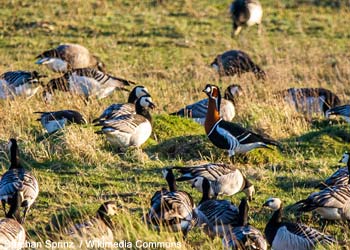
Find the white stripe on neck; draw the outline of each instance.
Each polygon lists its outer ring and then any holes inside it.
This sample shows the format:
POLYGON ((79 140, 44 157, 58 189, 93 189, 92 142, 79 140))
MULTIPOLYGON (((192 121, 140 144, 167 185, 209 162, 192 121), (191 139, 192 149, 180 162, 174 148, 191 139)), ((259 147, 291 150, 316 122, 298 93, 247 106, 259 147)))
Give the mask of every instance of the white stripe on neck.
POLYGON ((218 124, 222 119, 221 117, 214 125, 210 131, 207 135, 209 137, 218 124))

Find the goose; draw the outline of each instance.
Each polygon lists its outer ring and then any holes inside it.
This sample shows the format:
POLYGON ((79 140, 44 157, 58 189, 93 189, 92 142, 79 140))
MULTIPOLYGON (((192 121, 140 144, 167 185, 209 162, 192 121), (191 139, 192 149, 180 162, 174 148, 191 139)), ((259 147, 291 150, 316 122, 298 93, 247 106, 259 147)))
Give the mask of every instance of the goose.
POLYGON ((46 100, 50 100, 53 92, 57 90, 62 91, 84 96, 87 100, 91 96, 95 96, 99 99, 102 99, 110 95, 117 89, 128 91, 125 87, 135 83, 127 80, 109 75, 101 71, 91 68, 82 68, 70 71, 66 73, 61 77, 50 80, 48 84, 44 87, 44 97, 46 100))
POLYGON ((170 229, 175 232, 182 231, 185 238, 195 223, 195 219, 193 210, 195 206, 192 197, 186 192, 177 190, 176 181, 172 169, 163 169, 162 173, 168 184, 169 190, 164 188, 160 191, 155 192, 155 193, 151 199, 151 207, 145 218, 147 224, 152 226, 158 231, 162 225, 170 229))
POLYGON ((97 56, 91 55, 88 49, 78 44, 62 44, 55 48, 45 51, 36 57, 36 64, 44 65, 51 70, 55 72, 65 73, 70 70, 81 68, 94 68, 100 71, 105 72, 105 65, 97 56))
POLYGON ((136 101, 141 97, 147 95, 149 95, 147 88, 143 86, 137 86, 132 89, 132 90, 129 95, 127 103, 117 104, 113 104, 106 108, 101 115, 97 118, 93 120, 93 124, 103 120, 107 120, 118 116, 130 114, 136 114, 135 105, 136 101))
POLYGON ((230 7, 230 12, 233 24, 233 28, 232 37, 233 35, 237 36, 240 32, 243 26, 252 26, 256 24, 258 24, 260 30, 260 26, 263 14, 263 10, 261 5, 259 1, 257 0, 236 0, 234 1, 233 1, 230 7))
POLYGON ((18 191, 22 200, 20 201, 21 207, 24 207, 23 215, 21 223, 23 223, 30 208, 36 199, 39 192, 39 188, 37 180, 33 174, 23 168, 19 161, 19 151, 16 139, 11 138, 9 142, 8 146, 10 153, 10 159, 11 163, 8 171, 3 174, 0 180, 0 198, 5 213, 6 215, 6 204, 11 204, 11 202, 15 197, 18 191))
POLYGON ((308 114, 309 115, 316 113, 321 113, 325 115, 328 110, 340 104, 340 100, 339 97, 329 90, 322 88, 291 88, 278 92, 278 95, 282 96, 287 103, 294 107, 296 111, 308 114))
POLYGON ((245 128, 238 124, 225 121, 220 118, 220 112, 219 114, 221 99, 220 91, 217 86, 208 84, 203 91, 208 96, 209 100, 208 110, 204 126, 207 135, 209 139, 215 146, 219 148, 228 150, 229 156, 233 156, 237 153, 245 153, 252 150, 256 148, 271 148, 267 145, 279 146, 279 143, 276 141, 255 133, 245 128))
POLYGON ((249 72, 253 72, 258 80, 259 79, 265 80, 266 74, 259 66, 252 61, 248 54, 242 51, 238 50, 229 50, 217 56, 211 64, 211 65, 218 73, 220 77, 227 76, 233 76, 237 74, 239 76, 244 73, 249 72))
MULTIPOLYGON (((348 104, 346 105, 338 106, 331 108, 326 111, 326 117, 328 118, 332 115, 339 115, 345 119, 349 124, 350 120, 350 105, 348 104)), ((338 105, 340 104, 335 104, 338 105)))
POLYGON ((34 113, 40 114, 40 118, 37 119, 37 121, 40 121, 42 125, 47 131, 50 134, 55 132, 65 127, 66 124, 76 123, 77 124, 86 124, 87 122, 79 112, 74 110, 59 110, 61 111, 45 112, 34 112, 34 113))
MULTIPOLYGON (((224 93, 224 97, 221 101, 220 112, 222 119, 226 121, 230 121, 234 118, 236 113, 235 108, 236 100, 242 91, 242 89, 239 85, 233 84, 228 86, 224 93)), ((176 112, 169 114, 174 115, 191 118, 199 124, 204 125, 206 115, 208 107, 208 99, 204 99, 186 106, 186 107, 176 112)))
MULTIPOLYGON (((323 219, 330 220, 339 220, 350 221, 350 179, 348 174, 348 179, 346 184, 341 184, 329 187, 317 192, 312 193, 307 199, 302 200, 298 202, 294 205, 298 212, 305 212, 314 211, 320 215, 323 219)), ((349 161, 349 154, 344 152, 341 162, 346 163, 349 171, 350 166, 349 161)))
POLYGON ((237 207, 227 200, 222 200, 210 199, 210 184, 209 179, 203 178, 202 187, 203 193, 202 198, 197 208, 195 208, 195 213, 197 217, 197 227, 203 227, 205 232, 210 236, 213 237, 215 236, 224 237, 226 231, 230 230, 234 227, 238 225, 239 216, 239 212, 237 207))
POLYGON ((286 222, 282 222, 282 201, 278 198, 269 198, 263 205, 275 211, 267 224, 265 228, 265 234, 266 238, 272 249, 277 250, 295 249, 302 250, 308 250, 315 249, 316 245, 319 243, 323 245, 336 244, 336 240, 332 237, 324 234, 306 225, 299 223, 286 222))
POLYGON ((15 96, 21 96, 30 97, 36 94, 40 87, 42 83, 41 83, 40 79, 47 76, 41 75, 36 71, 23 71, 19 70, 17 71, 10 71, 3 73, 0 77, 0 98, 3 99, 12 98, 15 96))
POLYGON ((68 235, 72 238, 78 240, 84 240, 92 242, 100 242, 109 243, 114 242, 114 235, 113 237, 114 226, 110 216, 117 214, 118 209, 117 205, 115 201, 109 201, 102 204, 99 208, 95 216, 94 217, 73 226, 63 229, 63 232, 68 235))
POLYGON ((219 195, 224 195, 231 196, 239 192, 243 191, 250 201, 255 192, 255 188, 242 172, 238 169, 231 165, 225 164, 208 163, 201 165, 189 167, 174 167, 172 168, 178 170, 182 175, 177 181, 189 181, 192 185, 192 187, 197 189, 199 192, 203 192, 202 188, 203 182, 203 178, 209 179, 210 183, 210 196, 215 198, 219 195))
POLYGON ((148 109, 153 109, 155 106, 150 96, 146 95, 138 99, 135 105, 136 114, 129 114, 116 117, 113 119, 102 121, 95 126, 103 126, 100 131, 95 132, 101 134, 105 134, 108 141, 113 145, 122 150, 131 146, 134 146, 138 148, 150 137, 152 130, 152 119, 148 109))
POLYGON ((266 240, 261 232, 253 226, 249 225, 248 220, 248 216, 249 208, 248 201, 244 198, 242 198, 239 207, 238 226, 234 227, 233 229, 226 232, 225 236, 222 241, 223 243, 224 249, 239 250, 247 250, 251 249, 262 250, 267 250, 267 244, 266 240))

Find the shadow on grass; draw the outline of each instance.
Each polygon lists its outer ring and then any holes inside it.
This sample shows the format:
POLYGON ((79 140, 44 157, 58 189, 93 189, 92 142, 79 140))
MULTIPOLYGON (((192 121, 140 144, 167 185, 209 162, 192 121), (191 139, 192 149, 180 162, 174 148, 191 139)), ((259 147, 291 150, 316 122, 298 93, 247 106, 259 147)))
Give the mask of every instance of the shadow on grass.
POLYGON ((300 180, 293 180, 289 177, 285 176, 280 177, 276 178, 276 186, 280 188, 286 192, 291 192, 295 189, 293 188, 316 188, 321 182, 321 180, 312 178, 304 179, 300 180))

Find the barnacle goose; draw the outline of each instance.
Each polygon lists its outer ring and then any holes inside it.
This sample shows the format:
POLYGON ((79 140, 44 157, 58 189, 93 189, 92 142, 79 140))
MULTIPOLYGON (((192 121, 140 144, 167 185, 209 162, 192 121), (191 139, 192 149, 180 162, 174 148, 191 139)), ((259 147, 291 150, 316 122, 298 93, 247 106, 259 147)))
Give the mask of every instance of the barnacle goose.
POLYGON ((43 92, 45 100, 50 100, 52 95, 54 91, 59 90, 57 91, 71 92, 71 93, 84 96, 87 99, 92 96, 95 96, 99 99, 105 98, 113 93, 117 89, 121 90, 128 91, 125 87, 136 83, 121 78, 115 77, 98 70, 91 68, 81 68, 70 71, 66 73, 61 77, 50 80, 44 88, 44 92, 43 92))
POLYGON ((45 112, 33 112, 39 114, 40 114, 40 118, 37 119, 37 121, 40 121, 42 125, 47 131, 49 133, 53 133, 65 127, 66 124, 76 123, 77 124, 86 124, 87 122, 79 112, 74 110, 59 110, 61 111, 45 112))
POLYGON ((231 4, 230 9, 230 11, 233 24, 233 29, 232 36, 235 35, 235 36, 239 34, 242 28, 242 26, 251 26, 257 24, 260 26, 263 14, 263 10, 261 5, 259 1, 257 0, 236 0, 231 4))
POLYGON ((255 192, 255 188, 242 172, 236 168, 232 165, 224 164, 209 163, 201 165, 189 167, 174 167, 172 168, 178 170, 182 175, 177 181, 189 181, 192 185, 192 187, 197 189, 198 191, 203 192, 202 188, 203 182, 203 178, 209 179, 210 183, 210 196, 215 197, 215 198, 219 195, 226 195, 230 196, 242 191, 251 200, 253 195, 255 192))
POLYGON ((21 220, 21 224, 25 219, 28 211, 34 202, 37 197, 39 192, 39 188, 38 183, 34 175, 30 172, 24 169, 20 163, 19 156, 19 152, 17 142, 15 139, 10 139, 8 146, 10 153, 10 159, 11 163, 8 171, 5 172, 1 178, 0 183, 0 199, 2 203, 3 208, 6 214, 6 204, 11 204, 16 197, 17 193, 19 193, 21 197, 20 200, 21 207, 24 207, 23 217, 21 220))
POLYGON ((266 73, 256 64, 252 60, 249 55, 242 51, 238 50, 229 50, 217 56, 211 64, 211 65, 218 73, 220 77, 227 76, 233 76, 237 74, 239 76, 244 73, 249 72, 253 72, 256 78, 264 80, 266 77, 266 73))
POLYGON ((152 120, 148 109, 153 109, 155 106, 150 96, 146 95, 138 99, 135 105, 136 114, 129 114, 123 115, 107 120, 101 121, 95 126, 103 126, 100 131, 95 132, 101 134, 105 134, 108 141, 113 145, 122 150, 132 146, 140 147, 150 136, 152 131, 152 120))
POLYGON ((282 201, 278 198, 269 198, 263 205, 275 211, 267 224, 265 228, 265 234, 266 238, 272 249, 277 250, 295 249, 302 250, 308 250, 315 249, 315 246, 319 243, 323 245, 328 244, 333 244, 337 243, 333 237, 323 234, 317 230, 300 223, 282 222, 282 201))
POLYGON ((44 65, 51 70, 55 72, 66 72, 70 70, 81 68, 89 68, 89 67, 98 69, 100 71, 105 72, 105 66, 103 62, 97 57, 91 54, 88 49, 80 45, 76 44, 62 44, 55 48, 45 51, 36 57, 38 59, 35 64, 44 65))
MULTIPOLYGON (((221 117, 226 121, 231 121, 235 116, 236 112, 235 107, 237 98, 243 90, 239 85, 233 84, 228 86, 224 93, 224 97, 221 101, 220 112, 221 117)), ((195 103, 188 105, 184 108, 176 112, 169 114, 174 115, 191 118, 199 124, 204 125, 206 115, 208 107, 208 98, 199 101, 195 103)))
POLYGON ((237 250, 247 250, 251 249, 262 250, 267 250, 267 244, 266 240, 263 235, 259 230, 252 226, 248 222, 248 216, 249 208, 248 201, 244 198, 242 198, 239 207, 238 225, 231 230, 227 231, 222 241, 223 243, 224 249, 237 250))
POLYGON ((221 118, 219 113, 220 107, 221 98, 220 91, 218 87, 214 85, 207 84, 203 92, 206 93, 209 99, 208 111, 206 117, 205 123, 204 125, 206 133, 209 139, 215 146, 219 148, 228 150, 229 155, 230 157, 238 153, 245 153, 256 148, 269 148, 268 145, 279 146, 279 143, 276 141, 255 133, 245 128, 238 124, 225 121, 221 118))
POLYGON ((136 101, 141 97, 147 95, 149 95, 147 88, 143 86, 135 86, 130 93, 128 98, 128 102, 126 103, 113 104, 106 108, 101 115, 97 118, 93 120, 93 123, 100 122, 98 121, 106 120, 117 117, 117 116, 129 114, 136 114, 135 105, 136 101))
MULTIPOLYGON (((328 118, 332 115, 339 115, 344 118, 347 122, 350 122, 350 105, 348 104, 346 105, 338 106, 331 108, 326 111, 326 117, 328 118)), ((339 105, 338 103, 337 105, 339 105)))
POLYGON ((168 228, 175 232, 182 231, 185 237, 194 225, 196 220, 193 210, 195 206, 192 197, 186 192, 177 190, 176 181, 172 169, 163 169, 162 173, 168 184, 169 190, 162 188, 162 190, 156 192, 151 199, 151 207, 149 211, 145 217, 147 224, 152 226, 156 229, 159 230, 162 225, 168 228))
POLYGON ((21 96, 30 97, 34 95, 40 88, 42 83, 40 79, 47 76, 41 75, 36 71, 31 72, 18 70, 19 71, 11 71, 3 73, 0 77, 0 98, 3 99, 12 98, 15 96, 21 96))

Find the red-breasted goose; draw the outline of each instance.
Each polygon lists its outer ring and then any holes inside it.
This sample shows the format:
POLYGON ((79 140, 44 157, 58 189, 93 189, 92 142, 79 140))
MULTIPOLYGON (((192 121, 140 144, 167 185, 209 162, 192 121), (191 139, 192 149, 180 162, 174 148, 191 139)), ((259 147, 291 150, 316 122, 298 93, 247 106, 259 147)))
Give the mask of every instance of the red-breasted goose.
POLYGON ((153 196, 151 200, 151 207, 149 211, 145 217, 147 224, 152 225, 155 229, 159 230, 161 225, 165 226, 175 232, 182 231, 185 237, 192 227, 194 226, 195 222, 194 214, 193 210, 195 206, 192 197, 186 192, 177 190, 176 181, 172 169, 164 169, 162 172, 164 177, 167 181, 169 190, 164 188, 160 191, 157 191, 153 196))
POLYGON ((53 133, 65 127, 66 124, 76 123, 77 124, 86 124, 87 122, 83 117, 78 111, 70 110, 59 110, 61 111, 45 112, 34 112, 41 115, 41 116, 36 120, 41 122, 42 126, 46 129, 48 133, 53 133))
POLYGON ((242 198, 239 207, 238 226, 234 227, 233 229, 226 232, 225 236, 222 241, 223 243, 224 249, 237 250, 247 250, 251 249, 262 250, 267 250, 267 242, 263 235, 259 230, 252 226, 248 222, 248 216, 249 208, 248 201, 244 198, 242 198))
POLYGON ((300 223, 282 222, 282 201, 278 198, 269 198, 263 205, 275 211, 267 224, 265 228, 265 234, 266 238, 272 249, 277 250, 297 249, 298 250, 310 250, 315 249, 317 244, 323 244, 321 245, 332 244, 336 244, 336 240, 332 237, 324 234, 312 228, 300 223))
POLYGON ((217 56, 211 64, 211 65, 218 73, 220 77, 227 76, 233 76, 237 74, 239 76, 244 73, 249 72, 253 72, 256 78, 264 80, 266 77, 266 73, 256 64, 252 60, 249 55, 242 51, 238 50, 231 50, 217 56))
POLYGON ((216 197, 219 195, 226 195, 230 196, 242 191, 251 200, 253 195, 255 192, 255 188, 242 172, 236 168, 232 165, 224 164, 209 163, 201 165, 189 167, 174 167, 172 168, 178 170, 182 175, 177 181, 189 181, 192 185, 192 187, 197 189, 198 191, 203 192, 202 188, 203 182, 203 178, 209 179, 210 183, 210 197, 216 197))
POLYGON ((91 54, 88 49, 80 45, 76 44, 62 44, 55 48, 46 51, 37 56, 36 64, 44 65, 54 72, 66 72, 70 70, 81 68, 89 68, 87 67, 95 68, 105 73, 105 66, 103 62, 97 57, 91 54))
POLYGON ((34 175, 30 172, 24 169, 20 163, 19 156, 19 152, 17 142, 15 139, 10 139, 8 147, 9 147, 11 164, 8 171, 5 172, 1 178, 0 183, 0 199, 2 203, 3 208, 6 214, 6 204, 12 204, 14 199, 17 199, 17 195, 19 192, 21 201, 20 200, 21 207, 24 207, 23 218, 22 216, 21 222, 24 222, 28 211, 34 202, 37 197, 39 192, 39 188, 38 183, 34 175))
MULTIPOLYGON (((221 101, 220 110, 220 114, 223 120, 227 121, 231 121, 234 117, 236 113, 235 106, 237 101, 237 97, 239 96, 242 91, 242 89, 239 85, 233 84, 228 86, 224 93, 224 97, 221 101)), ((195 103, 188 105, 184 108, 176 112, 169 114, 174 115, 191 118, 195 121, 204 126, 205 118, 207 113, 208 105, 208 98, 199 101, 195 103)))
POLYGON ((257 0, 236 0, 234 1, 233 1, 230 7, 230 11, 233 24, 233 29, 232 36, 234 35, 238 35, 240 32, 243 26, 252 26, 256 24, 258 24, 260 30, 260 26, 263 14, 263 10, 261 5, 259 1, 257 0))
POLYGON ((93 120, 93 123, 114 118, 118 116, 132 114, 136 114, 135 105, 136 101, 141 97, 147 95, 149 95, 147 88, 143 86, 135 86, 130 93, 128 98, 128 102, 126 103, 113 104, 106 108, 101 115, 97 118, 93 120))
POLYGON ((332 115, 338 116, 336 115, 338 115, 342 117, 349 123, 350 123, 350 105, 348 104, 346 105, 338 106, 331 108, 326 111, 326 117, 328 118, 332 115))
POLYGON ((217 86, 208 84, 203 91, 208 96, 209 100, 208 110, 205 122, 205 130, 207 135, 209 139, 213 144, 219 148, 228 150, 229 155, 230 157, 238 153, 245 153, 256 148, 269 148, 268 145, 279 146, 279 143, 276 141, 255 133, 247 129, 236 123, 233 123, 222 120, 219 113, 220 107, 221 97, 219 88, 217 86))
POLYGON ((3 73, 0 77, 0 98, 3 99, 12 98, 16 96, 21 96, 30 97, 34 95, 38 91, 42 84, 40 79, 47 76, 41 75, 36 71, 31 72, 18 70, 19 71, 11 71, 3 73))

